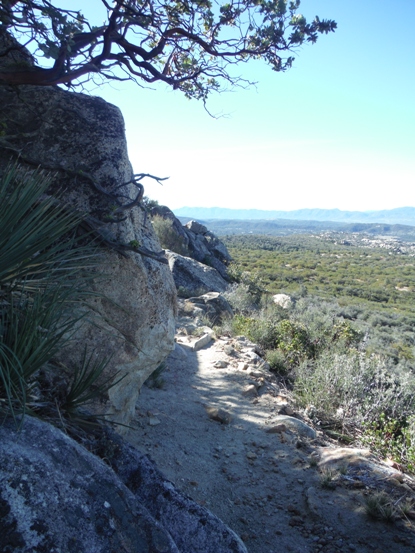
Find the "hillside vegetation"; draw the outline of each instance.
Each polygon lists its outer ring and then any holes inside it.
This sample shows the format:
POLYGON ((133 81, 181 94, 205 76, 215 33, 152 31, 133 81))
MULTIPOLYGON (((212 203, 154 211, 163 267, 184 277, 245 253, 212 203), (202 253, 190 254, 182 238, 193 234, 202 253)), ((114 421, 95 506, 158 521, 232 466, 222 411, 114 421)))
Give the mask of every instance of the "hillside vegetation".
POLYGON ((272 237, 256 235, 230 236, 223 239, 240 270, 258 271, 265 286, 271 292, 302 293, 306 292, 326 298, 335 297, 341 305, 363 305, 390 313, 415 316, 415 253, 412 248, 379 241, 379 247, 367 247, 363 241, 356 245, 347 240, 339 240, 337 235, 328 234, 321 236, 304 236, 272 237))
POLYGON ((352 441, 369 446, 384 457, 390 457, 412 471, 415 467, 415 275, 413 246, 388 245, 379 240, 375 248, 371 242, 360 241, 353 244, 346 240, 341 243, 333 235, 276 237, 247 235, 226 237, 225 242, 235 262, 231 272, 236 282, 227 297, 236 311, 229 332, 245 334, 261 346, 271 367, 294 394, 304 413, 330 432, 348 442, 352 441), (285 309, 273 303, 272 294, 288 293, 294 301, 285 309))

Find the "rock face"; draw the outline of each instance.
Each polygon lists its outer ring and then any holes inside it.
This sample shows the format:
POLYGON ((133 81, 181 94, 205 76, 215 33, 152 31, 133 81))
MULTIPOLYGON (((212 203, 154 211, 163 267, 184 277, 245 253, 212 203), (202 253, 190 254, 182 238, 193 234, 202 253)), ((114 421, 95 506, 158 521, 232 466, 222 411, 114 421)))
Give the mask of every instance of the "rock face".
POLYGON ((207 227, 196 221, 191 221, 183 225, 170 209, 165 206, 157 206, 152 208, 151 213, 152 216, 159 216, 172 221, 172 229, 180 238, 184 248, 187 252, 187 256, 199 262, 210 266, 217 270, 222 277, 227 281, 227 266, 232 259, 226 247, 218 238, 218 237, 208 230, 207 227))
POLYGON ((107 438, 108 455, 114 470, 59 430, 41 421, 27 417, 19 433, 9 423, 0 427, 0 515, 1 519, 0 550, 4 553, 40 553, 45 552, 107 553, 111 551, 127 551, 134 553, 246 553, 246 549, 236 535, 214 515, 178 492, 171 483, 165 480, 151 462, 117 436, 107 438))
POLYGON ((225 245, 211 232, 203 225, 196 221, 189 221, 184 227, 189 237, 189 248, 191 253, 191 257, 201 262, 206 263, 214 268, 220 273, 223 278, 227 279, 227 264, 231 261, 231 257, 225 245))
POLYGON ((228 285, 224 278, 220 275, 216 269, 188 257, 183 256, 167 250, 166 253, 175 284, 180 295, 193 296, 198 296, 210 292, 223 292, 227 289, 228 285))
MULTIPOLYGON (((15 88, 2 86, 0 90, 0 172, 7 163, 17 159, 28 167, 42 167, 56 174, 50 193, 58 192, 63 202, 89 214, 102 235, 109 241, 125 245, 136 244, 144 251, 159 251, 160 247, 145 212, 137 206, 130 209, 123 208, 139 196, 141 189, 134 181, 131 165, 128 158, 123 119, 119 109, 99 98, 67 92, 55 87, 41 87, 27 86, 15 88), (117 223, 111 221, 111 217, 123 220, 117 223)), ((90 325, 82 325, 76 340, 103 356, 113 356, 107 371, 109 375, 118 371, 123 380, 110 391, 106 409, 116 421, 128 424, 131 419, 140 387, 173 347, 176 307, 176 291, 168 265, 133 251, 105 250, 102 274, 96 290, 102 295, 93 300, 94 322, 90 325)), ((76 363, 83 348, 76 344, 65 353, 65 362, 76 363)))

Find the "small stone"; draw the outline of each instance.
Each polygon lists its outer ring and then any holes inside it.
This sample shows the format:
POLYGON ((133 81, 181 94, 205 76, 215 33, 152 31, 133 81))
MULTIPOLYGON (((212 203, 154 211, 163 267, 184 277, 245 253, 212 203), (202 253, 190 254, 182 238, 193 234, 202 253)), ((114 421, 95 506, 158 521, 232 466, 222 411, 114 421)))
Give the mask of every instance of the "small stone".
POLYGON ((204 407, 208 416, 211 420, 214 420, 221 423, 222 424, 228 424, 230 423, 232 419, 232 415, 224 409, 212 407, 213 406, 204 405, 204 407))
POLYGON ((276 433, 281 433, 286 431, 287 429, 285 424, 278 424, 267 429, 266 432, 271 434, 276 433))
POLYGON ((231 354, 232 356, 235 352, 234 348, 233 347, 229 345, 225 345, 223 349, 224 353, 230 356, 231 354))
POLYGON ((212 341, 212 334, 208 333, 206 333, 199 339, 193 344, 192 349, 193 351, 197 351, 199 350, 208 344, 212 341))
POLYGON ((187 354, 185 349, 180 345, 177 343, 175 343, 174 349, 170 354, 171 359, 183 360, 187 358, 187 354))
POLYGON ((160 415, 160 411, 156 409, 152 409, 154 410, 149 410, 147 411, 147 415, 150 417, 158 417, 156 416, 160 415))
POLYGON ((253 460, 257 459, 257 454, 251 451, 247 452, 246 456, 249 460, 253 460))
POLYGON ((239 371, 240 370, 246 370, 250 367, 249 366, 246 362, 239 362, 237 367, 239 371))
POLYGON ((214 367, 217 368, 224 368, 228 367, 229 363, 225 362, 227 361, 219 360, 214 363, 214 367))
POLYGON ((252 384, 248 386, 243 390, 242 395, 245 397, 256 397, 257 395, 257 390, 255 385, 252 384))
POLYGON ((292 513, 293 515, 300 516, 301 514, 301 513, 294 505, 290 504, 287 507, 288 512, 292 513))
POLYGON ((292 516, 289 521, 289 525, 292 526, 299 526, 304 524, 302 517, 298 516, 292 516))
POLYGON ((307 437, 312 439, 316 439, 316 431, 308 425, 296 418, 290 416, 278 415, 275 419, 274 424, 284 424, 291 430, 295 432, 304 437, 307 437))
POLYGON ((389 478, 388 481, 389 483, 394 485, 395 486, 401 487, 402 483, 396 478, 389 478))
POLYGON ((365 484, 361 481, 357 480, 353 480, 355 481, 350 482, 349 486, 352 488, 356 489, 360 489, 365 488, 365 484))
POLYGON ((157 418, 155 417, 150 417, 148 423, 151 426, 156 426, 162 422, 157 418))
POLYGON ((285 408, 285 411, 286 415, 292 416, 294 413, 294 411, 291 406, 287 405, 285 408))
POLYGON ((309 508, 311 512, 314 516, 319 517, 321 513, 320 509, 321 501, 317 494, 317 490, 313 487, 309 487, 306 492, 306 500, 309 508))
POLYGON ((250 370, 249 373, 249 375, 254 377, 257 378, 263 378, 263 372, 258 370, 250 370))

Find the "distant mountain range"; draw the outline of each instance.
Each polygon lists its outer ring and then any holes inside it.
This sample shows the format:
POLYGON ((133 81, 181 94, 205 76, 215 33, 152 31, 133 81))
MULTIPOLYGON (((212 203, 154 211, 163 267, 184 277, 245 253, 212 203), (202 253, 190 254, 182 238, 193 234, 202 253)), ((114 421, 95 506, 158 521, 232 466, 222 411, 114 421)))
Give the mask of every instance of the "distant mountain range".
POLYGON ((183 207, 174 210, 175 215, 179 217, 187 217, 199 220, 216 219, 239 220, 265 220, 284 219, 310 221, 328 221, 348 223, 368 223, 395 224, 415 226, 415 207, 404 207, 387 210, 371 211, 343 211, 339 209, 303 209, 291 211, 272 211, 252 209, 234 209, 214 207, 209 208, 197 207, 183 207))

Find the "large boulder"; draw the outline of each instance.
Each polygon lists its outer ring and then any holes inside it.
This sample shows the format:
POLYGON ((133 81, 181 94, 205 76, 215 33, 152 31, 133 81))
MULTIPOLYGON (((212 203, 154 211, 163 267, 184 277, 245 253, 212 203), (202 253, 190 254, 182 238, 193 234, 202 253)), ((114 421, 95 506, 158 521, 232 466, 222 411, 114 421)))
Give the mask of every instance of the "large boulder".
MULTIPOLYGON (((171 231, 177 236, 182 247, 186 251, 185 255, 202 263, 210 266, 217 270, 224 280, 228 280, 227 270, 231 257, 225 245, 220 241, 218 237, 208 230, 206 226, 196 221, 190 221, 183 226, 179 220, 170 209, 165 206, 156 206, 151 209, 152 217, 158 216, 171 221, 171 231)), ((183 255, 183 251, 176 252, 183 255)))
POLYGON ((119 372, 117 378, 124 377, 108 394, 105 410, 118 422, 128 424, 132 417, 141 385, 169 353, 174 344, 176 305, 176 291, 172 276, 164 256, 152 256, 160 247, 146 212, 137 205, 125 210, 126 205, 139 198, 142 191, 139 183, 134 181, 132 168, 128 158, 123 119, 119 109, 99 98, 64 91, 56 87, 42 87, 28 86, 14 87, 0 86, 0 173, 9 162, 15 160, 30 168, 41 167, 55 174, 50 193, 59 195, 61 201, 89 214, 89 220, 106 244, 111 244, 114 248, 105 250, 100 277, 95 289, 99 294, 91 303, 91 311, 94 315, 91 324, 83 324, 71 346, 65 351, 64 360, 69 366, 78 362, 83 351, 83 345, 103 356, 112 357, 107 369, 107 377, 119 372))
POLYGON ((201 295, 211 291, 216 292, 225 292, 229 285, 216 269, 188 257, 182 256, 166 249, 166 253, 169 264, 179 295, 188 297, 201 295))
POLYGON ((246 549, 235 533, 210 512, 179 492, 161 474, 148 459, 123 441, 120 437, 109 434, 96 443, 112 465, 113 469, 58 429, 44 422, 27 417, 19 432, 10 423, 0 426, 0 550, 4 553, 37 553, 54 551, 84 553, 107 553, 111 551, 127 551, 134 553, 246 553, 246 549))
POLYGON ((284 309, 289 309, 292 305, 292 299, 289 295, 281 293, 273 295, 273 300, 275 304, 283 308, 284 309))
POLYGON ((209 292, 197 297, 192 297, 185 300, 179 300, 179 315, 187 315, 190 313, 196 318, 200 312, 204 314, 213 325, 217 325, 227 319, 231 319, 234 314, 231 306, 224 296, 220 293, 216 292, 209 292))

